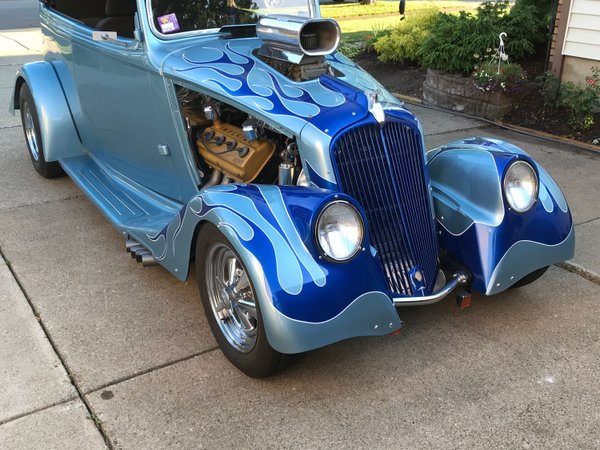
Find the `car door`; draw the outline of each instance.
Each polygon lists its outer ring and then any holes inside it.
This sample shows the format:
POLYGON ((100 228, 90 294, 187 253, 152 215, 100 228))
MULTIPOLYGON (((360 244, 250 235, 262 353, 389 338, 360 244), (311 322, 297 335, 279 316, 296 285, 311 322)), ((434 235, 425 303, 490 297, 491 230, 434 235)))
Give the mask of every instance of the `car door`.
POLYGON ((143 46, 132 38, 120 36, 115 39, 98 39, 98 31, 47 7, 45 23, 52 23, 51 27, 45 28, 44 33, 55 50, 49 52, 48 58, 64 61, 69 73, 59 73, 83 145, 99 163, 160 194, 176 200, 182 200, 180 185, 181 178, 168 150, 165 127, 174 125, 172 121, 167 120, 169 111, 160 112, 156 99, 165 96, 163 79, 147 66, 143 46))

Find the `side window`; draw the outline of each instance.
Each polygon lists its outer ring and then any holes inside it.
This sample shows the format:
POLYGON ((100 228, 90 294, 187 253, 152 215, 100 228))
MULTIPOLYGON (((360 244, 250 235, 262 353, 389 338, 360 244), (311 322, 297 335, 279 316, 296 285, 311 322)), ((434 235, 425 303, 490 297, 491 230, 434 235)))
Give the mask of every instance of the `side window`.
POLYGON ((116 31, 119 36, 130 38, 133 38, 134 28, 134 16, 137 9, 136 0, 106 0, 105 7, 105 18, 95 25, 96 30, 111 31, 116 31))
POLYGON ((105 11, 105 6, 106 0, 88 0, 84 1, 78 0, 46 0, 44 2, 57 11, 78 21, 92 28, 94 28, 106 16, 105 11))
POLYGON ((108 31, 115 31, 119 36, 133 38, 134 26, 134 16, 137 9, 136 0, 42 0, 57 11, 74 19, 88 26, 97 30, 108 31))

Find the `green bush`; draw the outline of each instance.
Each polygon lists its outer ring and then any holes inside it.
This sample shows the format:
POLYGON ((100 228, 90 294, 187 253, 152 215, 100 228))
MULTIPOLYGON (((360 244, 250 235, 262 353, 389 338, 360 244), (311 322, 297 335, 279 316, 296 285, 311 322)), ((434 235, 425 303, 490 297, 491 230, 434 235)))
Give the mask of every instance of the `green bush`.
POLYGON ((408 61, 421 63, 420 53, 420 49, 424 39, 429 34, 429 29, 437 17, 438 13, 437 9, 431 9, 409 16, 396 27, 389 35, 381 37, 374 43, 374 48, 378 54, 378 60, 385 62, 396 62, 400 63, 408 61))
POLYGON ((548 71, 542 75, 537 78, 537 81, 541 83, 541 93, 544 101, 544 105, 548 107, 555 107, 557 106, 560 87, 560 81, 559 77, 552 72, 548 71))
POLYGON ((498 35, 502 32, 506 32, 505 46, 506 52, 514 62, 519 62, 535 53, 536 46, 545 40, 544 20, 536 6, 523 4, 519 1, 510 9, 508 0, 497 0, 483 2, 473 14, 462 11, 457 15, 440 13, 432 24, 429 33, 425 38, 420 50, 423 64, 430 68, 450 72, 471 73, 478 62, 479 55, 489 53, 489 49, 496 49, 499 43, 498 35))
POLYGON ((583 130, 591 128, 594 124, 593 112, 600 109, 600 67, 592 67, 592 76, 586 78, 586 84, 582 87, 570 82, 565 82, 560 85, 558 99, 558 104, 565 107, 569 110, 570 116, 569 122, 572 127, 576 129, 583 130))
POLYGON ((342 38, 338 47, 338 51, 348 58, 352 59, 356 58, 361 55, 365 51, 364 44, 361 42, 350 41, 346 39, 342 38))

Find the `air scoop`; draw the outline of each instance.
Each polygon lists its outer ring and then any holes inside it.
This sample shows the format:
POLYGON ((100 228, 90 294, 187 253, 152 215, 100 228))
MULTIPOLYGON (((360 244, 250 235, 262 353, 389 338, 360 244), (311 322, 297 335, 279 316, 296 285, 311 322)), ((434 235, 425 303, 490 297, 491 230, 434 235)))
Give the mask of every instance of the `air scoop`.
POLYGON ((340 39, 340 28, 336 21, 331 19, 311 18, 287 15, 270 15, 260 19, 256 26, 256 34, 264 42, 259 51, 259 55, 295 64, 305 64, 314 63, 317 58, 333 53, 337 49, 340 39))

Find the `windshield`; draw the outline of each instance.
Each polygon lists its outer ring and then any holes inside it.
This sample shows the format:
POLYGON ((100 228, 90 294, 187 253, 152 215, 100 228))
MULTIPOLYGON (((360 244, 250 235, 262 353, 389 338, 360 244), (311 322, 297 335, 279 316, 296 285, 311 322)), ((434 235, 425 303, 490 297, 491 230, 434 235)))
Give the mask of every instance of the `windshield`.
POLYGON ((273 14, 285 14, 305 16, 309 16, 309 0, 151 0, 153 24, 159 33, 166 35, 202 30, 219 28, 226 25, 249 24, 255 24, 261 16, 273 14))

